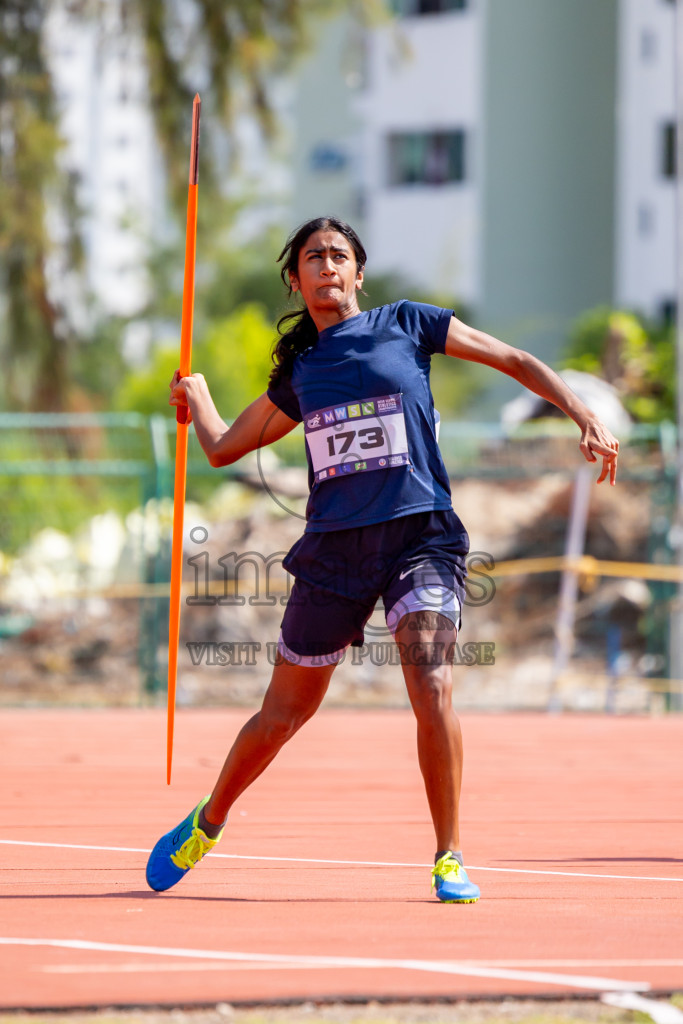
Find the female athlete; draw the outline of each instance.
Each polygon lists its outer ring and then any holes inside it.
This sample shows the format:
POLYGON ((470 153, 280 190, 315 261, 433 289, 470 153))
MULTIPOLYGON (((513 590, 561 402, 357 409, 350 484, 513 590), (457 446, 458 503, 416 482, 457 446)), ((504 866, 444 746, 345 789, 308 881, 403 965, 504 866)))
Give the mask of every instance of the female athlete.
POLYGON ((364 626, 381 596, 388 625, 399 647, 406 687, 417 724, 417 749, 437 844, 432 883, 439 901, 473 903, 481 894, 464 869, 458 825, 462 759, 461 731, 451 703, 451 663, 463 600, 468 535, 452 508, 448 477, 437 445, 434 409, 429 383, 431 356, 440 354, 484 364, 510 376, 555 405, 575 421, 581 432, 579 448, 589 462, 603 461, 598 481, 616 479, 618 441, 551 369, 530 354, 465 325, 448 310, 407 300, 362 312, 358 305, 367 254, 354 230, 334 216, 309 221, 292 235, 280 256, 283 282, 302 297, 303 309, 281 318, 269 387, 228 427, 217 411, 202 374, 172 377, 170 405, 187 405, 200 443, 212 467, 224 466, 283 437, 304 421, 310 488, 305 532, 283 561, 295 580, 282 622, 278 660, 260 710, 245 724, 232 745, 212 793, 154 846, 147 867, 147 883, 158 892, 174 886, 220 839, 231 805, 320 706, 335 667, 349 645, 362 644, 364 626))

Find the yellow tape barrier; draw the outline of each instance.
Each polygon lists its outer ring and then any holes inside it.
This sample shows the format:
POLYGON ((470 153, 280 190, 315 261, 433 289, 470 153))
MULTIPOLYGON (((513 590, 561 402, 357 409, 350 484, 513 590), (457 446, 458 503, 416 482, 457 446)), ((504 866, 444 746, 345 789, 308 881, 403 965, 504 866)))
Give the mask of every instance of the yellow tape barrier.
POLYGON ((683 567, 653 563, 636 563, 599 560, 590 555, 584 555, 577 558, 569 558, 562 556, 544 558, 522 559, 500 563, 488 571, 492 577, 520 575, 570 570, 582 576, 593 577, 601 576, 644 579, 656 581, 683 582, 683 567))

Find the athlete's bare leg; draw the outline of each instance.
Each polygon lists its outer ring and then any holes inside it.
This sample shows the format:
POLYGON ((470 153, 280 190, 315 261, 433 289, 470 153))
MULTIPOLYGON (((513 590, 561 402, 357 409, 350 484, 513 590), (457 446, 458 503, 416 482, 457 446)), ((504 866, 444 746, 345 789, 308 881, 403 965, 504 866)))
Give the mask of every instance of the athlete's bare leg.
POLYGON ((450 620, 434 611, 425 610, 406 615, 401 620, 395 635, 401 654, 403 671, 409 697, 417 722, 417 738, 418 756, 436 836, 436 851, 449 850, 460 851, 458 811, 462 773, 463 752, 460 725, 452 707, 452 668, 449 658, 454 650, 456 631, 450 620))
POLYGON ((268 766, 288 739, 313 715, 320 705, 326 692, 335 664, 318 667, 304 667, 280 658, 274 668, 271 680, 260 710, 242 727, 229 752, 211 796, 204 809, 204 815, 209 823, 219 825, 226 819, 229 809, 237 798, 268 766))

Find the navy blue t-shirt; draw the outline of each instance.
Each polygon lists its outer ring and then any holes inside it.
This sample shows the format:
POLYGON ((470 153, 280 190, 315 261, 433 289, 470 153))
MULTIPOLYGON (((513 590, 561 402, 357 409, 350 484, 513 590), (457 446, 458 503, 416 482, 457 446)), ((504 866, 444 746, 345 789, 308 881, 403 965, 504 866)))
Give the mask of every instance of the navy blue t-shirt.
MULTIPOLYGON (((408 455, 343 464, 342 471, 316 473, 308 441, 306 445, 310 486, 306 532, 324 532, 372 524, 427 510, 451 509, 450 484, 436 440, 434 406, 429 381, 431 354, 444 352, 452 311, 431 305, 404 301, 366 311, 321 331, 317 345, 295 358, 291 377, 268 389, 268 398, 292 419, 313 424, 316 413, 329 409, 345 418, 364 414, 376 399, 384 399, 376 408, 392 409, 392 401, 403 414, 408 455)), ((366 435, 359 447, 371 449, 378 431, 350 419, 336 425, 337 437, 319 439, 324 451, 343 450, 347 437, 352 453, 358 450, 358 433, 366 435)), ((373 454, 372 450, 354 457, 359 460, 373 454)))

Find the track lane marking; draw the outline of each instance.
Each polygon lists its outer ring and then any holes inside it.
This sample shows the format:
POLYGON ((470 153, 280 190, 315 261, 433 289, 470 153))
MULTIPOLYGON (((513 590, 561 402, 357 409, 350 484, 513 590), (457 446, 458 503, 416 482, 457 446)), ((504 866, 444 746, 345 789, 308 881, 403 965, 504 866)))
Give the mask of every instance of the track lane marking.
POLYGON ((239 963, 231 963, 212 961, 192 963, 170 963, 147 964, 139 962, 132 962, 121 964, 108 963, 99 965, 88 964, 58 965, 45 965, 37 969, 42 973, 51 974, 79 975, 83 974, 167 973, 215 971, 230 971, 241 972, 245 971, 300 970, 309 970, 308 964, 272 964, 268 965, 245 962, 239 963))
POLYGON ((88 940, 0 937, 0 945, 42 947, 101 952, 113 952, 197 960, 214 960, 240 963, 263 964, 266 968, 272 965, 295 964, 315 969, 344 968, 364 968, 393 969, 547 984, 603 992, 642 992, 651 990, 649 983, 641 981, 628 981, 591 976, 581 976, 535 971, 523 971, 504 968, 481 967, 448 961, 308 955, 260 954, 220 950, 206 950, 108 943, 88 940))
MULTIPOLYGON (((467 864, 468 871, 483 871, 534 875, 625 880, 630 881, 683 882, 683 877, 648 876, 607 874, 582 872, 479 866, 467 864)), ((151 848, 136 848, 105 846, 86 844, 73 844, 20 840, 0 839, 0 845, 11 845, 108 852, 136 853, 149 854, 151 848)), ((434 865, 414 862, 376 862, 372 861, 285 857, 277 856, 279 862, 373 867, 430 868, 434 865)), ((219 853, 211 851, 211 860, 218 858, 235 860, 258 861, 258 856, 219 853)))
MULTIPOLYGON (((308 964, 288 963, 271 964, 266 967, 261 963, 244 962, 232 964, 208 960, 189 963, 160 963, 152 965, 133 962, 118 964, 111 962, 100 964, 79 964, 45 965, 38 969, 44 973, 69 974, 92 973, 138 973, 195 972, 221 970, 291 970, 308 969, 308 964)), ((658 967, 683 967, 683 960, 668 959, 654 960, 557 960, 506 960, 490 959, 488 960, 461 960, 457 962, 462 966, 468 966, 494 968, 503 967, 526 968, 531 967, 546 968, 550 967, 567 968, 639 968, 658 967)))

